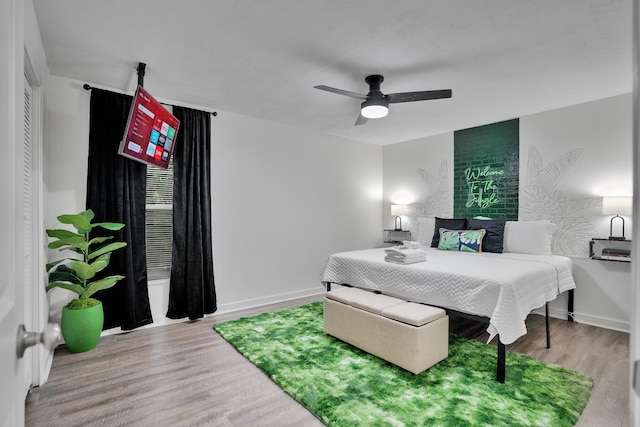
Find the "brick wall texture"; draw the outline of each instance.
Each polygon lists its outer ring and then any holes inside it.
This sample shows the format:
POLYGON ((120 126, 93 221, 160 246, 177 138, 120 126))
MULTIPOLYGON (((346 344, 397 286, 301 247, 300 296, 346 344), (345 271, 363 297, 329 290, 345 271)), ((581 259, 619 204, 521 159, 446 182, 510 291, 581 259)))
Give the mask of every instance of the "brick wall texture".
POLYGON ((455 218, 478 216, 495 217, 504 215, 510 220, 518 220, 519 158, 519 118, 506 121, 462 130, 454 132, 454 214, 455 218))

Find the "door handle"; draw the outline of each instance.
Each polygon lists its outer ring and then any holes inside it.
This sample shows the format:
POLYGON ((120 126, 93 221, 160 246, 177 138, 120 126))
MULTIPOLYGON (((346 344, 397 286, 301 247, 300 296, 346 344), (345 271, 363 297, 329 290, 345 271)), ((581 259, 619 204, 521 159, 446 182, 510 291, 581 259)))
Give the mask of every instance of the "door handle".
POLYGON ((16 349, 16 354, 18 359, 22 358, 26 349, 39 343, 43 344, 48 349, 52 349, 56 347, 61 338, 61 330, 59 325, 52 323, 46 325, 41 333, 33 332, 27 332, 25 328, 24 324, 19 325, 17 334, 16 349))

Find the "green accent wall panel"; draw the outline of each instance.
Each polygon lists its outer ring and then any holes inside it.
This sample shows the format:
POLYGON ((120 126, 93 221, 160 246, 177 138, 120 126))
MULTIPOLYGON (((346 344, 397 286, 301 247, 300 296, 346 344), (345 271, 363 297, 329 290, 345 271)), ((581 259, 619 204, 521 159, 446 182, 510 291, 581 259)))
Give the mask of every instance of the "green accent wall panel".
POLYGON ((519 118, 507 121, 461 130, 454 132, 454 217, 486 216, 490 217, 505 216, 510 220, 518 220, 519 162, 519 118))

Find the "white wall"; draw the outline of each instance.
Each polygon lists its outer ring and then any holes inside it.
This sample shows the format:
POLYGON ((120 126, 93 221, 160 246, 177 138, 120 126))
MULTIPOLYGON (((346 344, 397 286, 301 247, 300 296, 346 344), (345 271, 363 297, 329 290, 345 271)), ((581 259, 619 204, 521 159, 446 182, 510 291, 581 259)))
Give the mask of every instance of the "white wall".
POLYGON ((416 218, 421 217, 432 217, 436 216, 448 218, 453 216, 453 147, 454 136, 452 132, 386 146, 383 147, 383 188, 384 192, 383 217, 384 229, 395 229, 395 218, 390 214, 390 204, 409 204, 409 215, 402 217, 401 229, 410 231, 412 240, 421 240, 420 225, 416 218))
MULTIPOLYGON (((421 168, 436 174, 441 166, 442 160, 446 159, 451 162, 453 158, 453 132, 386 146, 383 147, 384 194, 386 202, 400 203, 398 196, 407 195, 412 203, 419 201, 431 196, 429 189, 425 184, 421 176, 417 173, 417 169, 421 168)), ((447 164, 453 178, 453 163, 447 164)), ((448 183, 450 191, 453 191, 453 179, 448 183)))
MULTIPOLYGON (((527 165, 530 147, 537 147, 544 165, 550 164, 572 150, 582 149, 577 158, 558 182, 555 189, 563 196, 568 199, 610 196, 632 196, 633 187, 632 152, 632 98, 630 93, 618 96, 528 116, 520 119, 520 187, 526 186, 527 174, 527 165)), ((605 237, 609 235, 610 216, 602 216, 600 205, 584 210, 577 210, 569 215, 574 218, 585 217, 593 224, 599 237, 605 237)), ((629 228, 624 227, 627 238, 631 237, 631 221, 627 221, 629 228)))
MULTIPOLYGON (((212 199, 214 267, 219 312, 223 312, 321 292, 320 271, 327 257, 334 252, 381 245, 382 147, 289 127, 218 110, 218 117, 212 117, 212 199)), ((57 214, 84 210, 86 184, 90 93, 82 88, 82 82, 51 75, 49 89, 50 147, 46 180, 49 191, 46 226, 54 226, 57 214)), ((160 322, 166 312, 167 284, 160 281, 149 288, 155 323, 160 322)))
MULTIPOLYGON (((595 237, 604 238, 609 237, 610 215, 602 216, 601 205, 572 210, 566 207, 571 205, 570 200, 576 201, 607 196, 632 196, 633 187, 632 144, 632 94, 618 96, 520 118, 520 188, 526 187, 527 169, 531 146, 537 149, 544 165, 549 165, 574 149, 577 156, 556 185, 554 198, 561 200, 563 204, 554 202, 532 208, 528 219, 536 219, 539 211, 541 216, 563 205, 563 218, 558 221, 567 234, 584 235, 579 244, 567 249, 575 259, 574 277, 577 285, 575 293, 575 316, 578 321, 623 331, 630 331, 631 297, 630 264, 585 259, 588 251, 586 242, 591 236, 591 229, 595 231, 595 237)), ((566 297, 550 303, 550 310, 553 315, 562 316, 566 309, 566 297)), ((633 223, 630 217, 626 217, 625 234, 630 239, 633 223)), ((615 221, 613 234, 620 235, 620 221, 615 221)))
POLYGON ((214 266, 220 301, 223 306, 268 301, 276 295, 284 297, 302 292, 320 291, 319 273, 329 254, 338 251, 372 247, 381 243, 382 151, 380 147, 315 133, 228 113, 220 113, 213 121, 212 139, 214 266))
MULTIPOLYGON (((585 259, 574 259, 574 268, 573 272, 577 287, 575 294, 575 303, 576 317, 579 322, 600 326, 621 331, 630 332, 630 320, 632 308, 631 303, 631 264, 624 262, 616 262, 585 259)), ((560 314, 567 304, 552 304, 550 306, 550 311, 560 314)))
MULTIPOLYGON (((571 253, 563 253, 575 257, 575 277, 577 284, 575 310, 578 321, 629 331, 630 265, 588 259, 588 240, 592 237, 608 237, 610 216, 603 216, 601 212, 601 197, 609 195, 632 196, 632 130, 631 94, 618 96, 520 118, 520 219, 553 218, 562 222, 563 230, 570 236, 581 236, 577 240, 556 247, 571 253), (539 160, 539 167, 564 170, 554 182, 548 198, 531 203, 525 197, 529 168, 536 166, 530 160, 539 160)), ((446 199, 445 205, 431 201, 435 190, 453 192, 453 132, 387 146, 383 148, 384 178, 384 205, 383 219, 386 227, 394 224, 387 207, 398 193, 407 193, 414 202, 414 215, 442 215, 447 212, 453 213, 453 200, 446 199), (438 175, 451 181, 438 182, 438 175)), ((560 317, 566 317, 567 298, 563 295, 551 304, 551 314, 560 317)), ((417 221, 405 217, 412 232, 419 233, 417 221)), ((626 236, 631 237, 631 217, 626 220, 626 236)))
MULTIPOLYGON (((48 130, 45 148, 44 171, 45 200, 44 217, 45 228, 56 228, 60 226, 56 218, 62 214, 82 212, 85 208, 87 172, 89 122, 89 93, 83 89, 81 82, 61 78, 51 75, 47 89, 47 116, 48 130)), ((50 319, 56 323, 60 322, 62 307, 76 295, 61 289, 53 289, 48 293, 50 304, 50 319)), ((56 253, 49 253, 49 261, 61 258, 56 253)))

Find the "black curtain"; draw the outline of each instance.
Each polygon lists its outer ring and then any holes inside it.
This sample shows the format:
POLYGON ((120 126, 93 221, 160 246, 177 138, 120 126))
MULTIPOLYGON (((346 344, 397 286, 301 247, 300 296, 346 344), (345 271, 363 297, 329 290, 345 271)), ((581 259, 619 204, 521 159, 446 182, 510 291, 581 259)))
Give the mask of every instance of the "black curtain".
POLYGON ((176 106, 172 112, 180 122, 180 126, 173 153, 174 178, 173 195, 173 234, 171 276, 167 317, 175 319, 187 317, 191 319, 201 318, 204 314, 213 313, 217 308, 213 269, 212 243, 210 170, 211 154, 211 120, 210 113, 176 106))
MULTIPOLYGON (((125 227, 117 233, 115 238, 128 244, 125 248, 113 252, 110 264, 103 274, 121 274, 127 277, 110 289, 96 293, 95 298, 102 301, 105 315, 104 329, 120 326, 124 330, 130 330, 153 322, 149 302, 146 266, 145 223, 146 165, 126 158, 118 154, 119 144, 123 136, 133 97, 93 88, 91 93, 90 112, 89 152, 86 207, 93 210, 95 214, 95 222, 117 222, 124 223, 125 227)), ((96 236, 102 229, 96 229, 96 236)))

